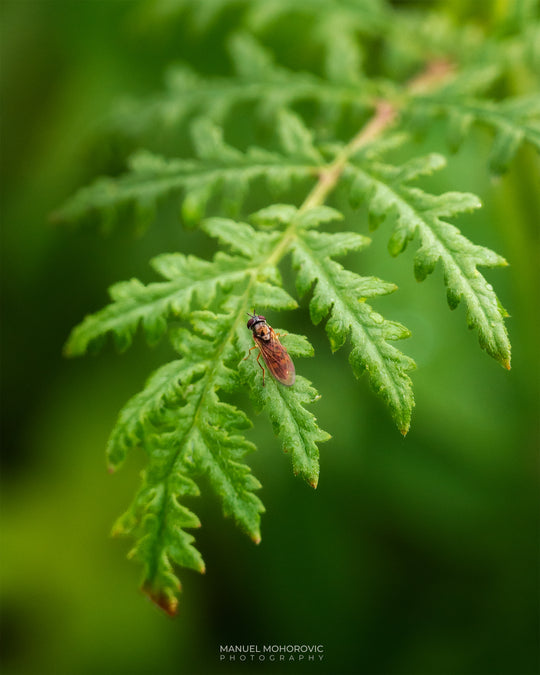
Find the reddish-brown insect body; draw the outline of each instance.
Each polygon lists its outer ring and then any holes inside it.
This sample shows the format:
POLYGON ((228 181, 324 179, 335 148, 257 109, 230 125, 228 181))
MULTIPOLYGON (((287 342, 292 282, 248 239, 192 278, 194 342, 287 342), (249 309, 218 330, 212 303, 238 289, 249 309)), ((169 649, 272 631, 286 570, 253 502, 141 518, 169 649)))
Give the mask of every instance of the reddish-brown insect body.
POLYGON ((257 361, 263 372, 263 387, 264 385, 265 371, 264 367, 260 364, 259 359, 262 353, 264 361, 274 378, 279 382, 287 386, 293 385, 295 381, 295 370, 294 365, 287 351, 280 342, 278 336, 272 328, 267 323, 265 317, 260 315, 250 314, 250 318, 247 323, 247 328, 252 330, 255 346, 249 350, 259 347, 259 354, 257 357, 257 361))

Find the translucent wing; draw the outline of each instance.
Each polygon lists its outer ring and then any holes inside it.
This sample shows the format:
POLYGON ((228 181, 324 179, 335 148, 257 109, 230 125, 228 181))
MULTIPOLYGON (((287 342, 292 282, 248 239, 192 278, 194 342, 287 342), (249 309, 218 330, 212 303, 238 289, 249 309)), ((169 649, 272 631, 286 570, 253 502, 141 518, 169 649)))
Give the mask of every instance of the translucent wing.
POLYGON ((274 330, 270 327, 271 335, 271 340, 263 340, 254 335, 254 338, 261 352, 265 362, 274 378, 284 385, 289 386, 293 385, 295 381, 295 367, 287 351, 280 342, 274 330))

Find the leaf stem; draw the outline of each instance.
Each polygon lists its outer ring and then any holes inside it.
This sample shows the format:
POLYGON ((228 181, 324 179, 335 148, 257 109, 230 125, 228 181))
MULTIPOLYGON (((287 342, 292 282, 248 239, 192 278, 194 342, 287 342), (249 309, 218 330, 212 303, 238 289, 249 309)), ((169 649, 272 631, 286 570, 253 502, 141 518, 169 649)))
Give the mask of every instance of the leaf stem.
POLYGON ((373 115, 353 139, 347 144, 330 165, 320 171, 319 180, 307 197, 299 210, 304 211, 324 203, 328 195, 335 187, 350 157, 363 147, 379 137, 387 128, 393 124, 397 117, 397 111, 393 104, 381 99, 377 104, 373 115))
MULTIPOLYGON (((301 212, 324 204, 328 196, 336 186, 346 166, 349 159, 361 149, 381 136, 397 119, 401 102, 378 99, 375 103, 375 109, 373 115, 345 147, 340 151, 332 162, 318 171, 318 180, 300 207, 301 212)), ((455 72, 454 64, 447 60, 436 60, 427 63, 424 69, 408 82, 406 89, 410 95, 422 95, 440 86, 453 76, 455 72)), ((283 236, 265 263, 277 264, 287 252, 291 241, 295 238, 296 221, 293 221, 284 232, 283 236)))
MULTIPOLYGON (((300 207, 299 212, 305 211, 323 204, 330 193, 336 186, 345 168, 350 157, 377 138, 394 123, 397 117, 397 109, 393 104, 385 100, 379 100, 376 105, 374 114, 351 141, 342 149, 331 163, 319 170, 319 176, 318 180, 300 207)), ((288 252, 290 244, 296 235, 297 223, 295 218, 285 230, 282 237, 266 261, 257 268, 261 269, 268 265, 276 265, 288 252)))

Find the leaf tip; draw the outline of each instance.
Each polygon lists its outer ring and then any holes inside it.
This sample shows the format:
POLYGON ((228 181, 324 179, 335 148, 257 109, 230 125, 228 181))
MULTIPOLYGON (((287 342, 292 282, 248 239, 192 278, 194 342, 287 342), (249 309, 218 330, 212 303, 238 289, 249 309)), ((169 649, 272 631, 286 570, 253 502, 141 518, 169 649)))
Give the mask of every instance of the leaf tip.
MULTIPOLYGON (((111 537, 115 538, 120 536, 124 534, 124 528, 118 523, 116 523, 112 528, 110 534, 111 537)), ((128 558, 130 557, 128 553, 128 558)))
POLYGON ((172 595, 157 591, 146 585, 143 585, 142 590, 152 602, 154 602, 158 607, 164 611, 171 617, 177 616, 178 599, 172 595))
POLYGON ((74 353, 69 339, 64 345, 62 349, 62 355, 66 358, 70 358, 74 356, 74 353))

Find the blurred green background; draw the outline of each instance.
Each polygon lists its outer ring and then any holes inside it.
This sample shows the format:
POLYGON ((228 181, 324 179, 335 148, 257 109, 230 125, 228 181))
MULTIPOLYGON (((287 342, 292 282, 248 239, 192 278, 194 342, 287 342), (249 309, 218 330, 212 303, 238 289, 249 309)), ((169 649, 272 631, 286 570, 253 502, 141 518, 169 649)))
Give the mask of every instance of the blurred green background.
MULTIPOLYGON (((263 415, 250 435, 260 448, 249 461, 263 485, 263 541, 257 548, 221 515, 217 500, 208 493, 193 506, 204 524, 196 539, 208 567, 205 577, 183 570, 179 617, 171 621, 137 591, 140 570, 125 558, 129 543, 109 539, 110 528, 135 491, 144 458, 135 454, 116 476, 105 472, 104 446, 119 409, 170 352, 165 344, 149 350, 140 335, 129 352, 118 357, 110 346, 101 355, 71 362, 62 358, 62 346, 72 326, 105 303, 107 286, 132 275, 150 281, 149 258, 163 251, 181 250, 210 255, 210 246, 199 234, 182 231, 172 210, 138 239, 122 229, 106 239, 92 229, 74 230, 51 225, 47 215, 78 187, 100 173, 116 173, 129 143, 98 133, 111 105, 123 95, 143 95, 160 89, 165 66, 172 60, 189 60, 202 72, 226 72, 223 41, 226 25, 215 25, 206 39, 182 22, 145 29, 131 2, 68 2, 3 0, 1 5, 2 151, 2 413, 1 582, 2 672, 69 675, 286 672, 505 675, 538 673, 538 366, 537 227, 540 216, 539 164, 534 152, 523 148, 506 176, 490 181, 485 164, 491 136, 479 130, 470 136, 444 172, 423 183, 435 192, 450 189, 477 192, 486 208, 456 222, 475 242, 492 247, 508 259, 511 267, 486 273, 512 316, 507 320, 513 346, 513 369, 508 374, 478 348, 476 336, 466 330, 463 309, 448 311, 440 270, 420 286, 412 279, 412 250, 396 261, 387 256, 385 230, 377 234, 369 251, 347 260, 358 269, 398 283, 401 291, 375 305, 386 316, 406 323, 414 336, 399 346, 416 359, 419 368, 413 375, 417 403, 409 436, 402 438, 364 380, 356 383, 347 364, 347 349, 332 356, 323 332, 310 326, 305 302, 297 313, 272 322, 311 337, 317 357, 296 364, 324 396, 315 411, 322 426, 334 436, 321 450, 321 479, 316 492, 295 478, 263 415), (275 644, 323 644, 325 656, 321 664, 220 664, 219 644, 275 644)), ((417 151, 446 149, 438 129, 420 143, 417 151)), ((477 20, 490 22, 489 12, 484 8, 477 20)), ((467 6, 455 2, 457 16, 467 6)))

